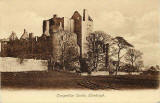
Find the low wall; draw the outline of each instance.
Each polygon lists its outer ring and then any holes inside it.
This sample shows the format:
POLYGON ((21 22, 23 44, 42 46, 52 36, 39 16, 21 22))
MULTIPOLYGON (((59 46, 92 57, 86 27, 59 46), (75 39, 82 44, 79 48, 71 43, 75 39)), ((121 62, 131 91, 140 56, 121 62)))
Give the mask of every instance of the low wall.
MULTIPOLYGON (((91 76, 102 76, 109 75, 109 72, 107 71, 99 71, 97 72, 92 72, 91 76)), ((129 73, 125 72, 117 72, 117 75, 129 75, 129 73)), ((141 75, 139 74, 143 72, 141 72, 134 72, 130 74, 135 75, 141 75)), ((81 73, 82 76, 88 76, 88 74, 86 73, 81 73)), ((115 75, 114 73, 113 75, 115 75)))
POLYGON ((47 62, 46 60, 42 60, 28 59, 21 60, 17 58, 7 57, 0 57, 0 72, 15 72, 30 71, 44 71, 48 69, 47 62))

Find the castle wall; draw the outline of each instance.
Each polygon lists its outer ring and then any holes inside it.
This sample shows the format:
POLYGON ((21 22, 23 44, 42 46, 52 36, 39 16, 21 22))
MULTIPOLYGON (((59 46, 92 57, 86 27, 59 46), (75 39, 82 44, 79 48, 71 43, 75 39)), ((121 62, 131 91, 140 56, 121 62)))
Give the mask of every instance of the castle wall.
POLYGON ((62 24, 62 28, 64 28, 64 17, 61 18, 56 16, 55 14, 54 17, 50 19, 49 20, 49 33, 52 34, 53 34, 58 31, 60 24, 61 23, 62 24))
POLYGON ((60 34, 59 36, 56 32, 55 34, 51 35, 52 41, 52 55, 54 62, 60 62, 58 61, 60 58, 60 53, 61 55, 60 48, 60 44, 59 40, 60 36, 59 38, 60 34))
POLYGON ((43 23, 43 34, 47 36, 49 36, 49 20, 44 20, 43 23))
POLYGON ((69 32, 70 30, 70 19, 68 18, 64 18, 64 30, 69 32))
POLYGON ((64 18, 64 30, 70 32, 74 32, 74 20, 69 18, 64 18))
POLYGON ((70 19, 70 32, 74 32, 74 20, 72 19, 70 19))

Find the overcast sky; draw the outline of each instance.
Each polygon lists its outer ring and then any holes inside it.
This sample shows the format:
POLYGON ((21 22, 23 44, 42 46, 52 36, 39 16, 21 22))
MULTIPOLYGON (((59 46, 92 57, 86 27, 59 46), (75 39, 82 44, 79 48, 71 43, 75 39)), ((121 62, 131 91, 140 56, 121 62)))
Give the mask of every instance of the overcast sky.
POLYGON ((144 54, 143 56, 145 65, 151 65, 160 64, 160 29, 159 25, 160 23, 159 19, 160 9, 160 0, 0 0, 0 38, 8 37, 12 30, 16 32, 19 38, 23 32, 24 27, 28 32, 32 32, 36 35, 42 35, 42 20, 51 18, 53 14, 58 14, 58 16, 71 17, 74 11, 77 10, 81 13, 84 8, 87 9, 90 15, 94 21, 94 30, 101 30, 113 36, 122 36, 135 46, 137 49, 141 50, 144 54))

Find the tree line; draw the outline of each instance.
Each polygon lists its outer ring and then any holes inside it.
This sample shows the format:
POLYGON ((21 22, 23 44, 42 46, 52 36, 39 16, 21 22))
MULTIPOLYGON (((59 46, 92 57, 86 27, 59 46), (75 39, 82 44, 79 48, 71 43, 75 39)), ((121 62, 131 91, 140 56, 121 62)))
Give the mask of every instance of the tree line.
MULTIPOLYGON (((66 67, 68 66, 63 64, 69 64, 73 67, 78 68, 74 66, 76 65, 77 67, 77 60, 79 60, 79 72, 88 72, 89 74, 93 72, 93 71, 97 71, 102 70, 107 71, 111 74, 115 73, 116 76, 118 72, 118 71, 122 70, 130 73, 135 71, 139 71, 143 66, 143 62, 142 57, 143 53, 135 48, 134 46, 125 39, 124 38, 119 36, 115 37, 113 37, 110 35, 102 31, 96 31, 92 33, 86 38, 87 42, 86 44, 85 44, 87 48, 87 52, 83 58, 79 57, 78 53, 76 51, 78 50, 73 48, 75 48, 75 46, 63 46, 62 51, 63 54, 61 58, 61 63, 60 64, 66 67), (69 56, 69 58, 65 58, 67 57, 65 55, 69 56), (72 54, 74 54, 73 57, 72 59, 72 54), (63 51, 66 50, 68 51, 63 51)), ((66 43, 71 41, 65 41, 64 44, 68 44, 69 43, 66 43)))

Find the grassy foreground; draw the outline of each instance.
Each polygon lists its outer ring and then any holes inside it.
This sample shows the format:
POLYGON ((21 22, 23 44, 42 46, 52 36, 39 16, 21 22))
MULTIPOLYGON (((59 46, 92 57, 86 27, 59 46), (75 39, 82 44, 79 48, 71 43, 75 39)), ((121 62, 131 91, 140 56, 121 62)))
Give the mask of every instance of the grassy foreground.
POLYGON ((83 76, 72 73, 59 71, 51 71, 49 72, 45 71, 41 71, 37 72, 33 71, 34 72, 18 72, 14 73, 8 72, 2 72, 1 75, 1 85, 2 89, 10 88, 15 89, 95 89, 93 90, 102 89, 115 89, 119 90, 124 89, 157 89, 159 86, 159 78, 158 76, 146 75, 123 75, 115 77, 116 76, 83 76))

